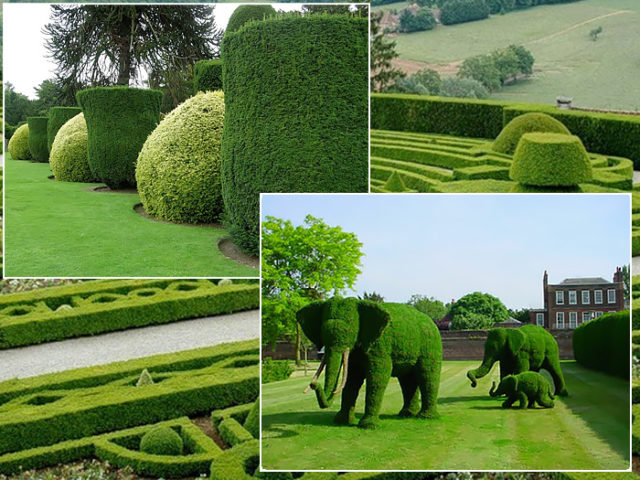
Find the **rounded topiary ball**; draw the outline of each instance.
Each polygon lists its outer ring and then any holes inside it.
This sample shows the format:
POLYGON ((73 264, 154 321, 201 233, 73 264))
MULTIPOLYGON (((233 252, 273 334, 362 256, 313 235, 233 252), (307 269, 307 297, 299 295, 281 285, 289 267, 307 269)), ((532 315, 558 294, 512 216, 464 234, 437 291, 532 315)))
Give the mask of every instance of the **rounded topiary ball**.
POLYGON ((225 33, 236 31, 246 23, 253 20, 262 20, 268 17, 276 15, 276 10, 270 5, 239 5, 233 12, 229 19, 225 33))
POLYGON ((176 222, 199 223, 211 223, 218 220, 223 208, 220 178, 221 146, 224 117, 224 101, 223 92, 213 92, 199 93, 184 102, 165 117, 147 139, 139 155, 136 170, 136 179, 140 196, 145 209, 150 215, 163 219, 176 222))
POLYGON ((96 180, 89 167, 87 149, 88 136, 86 123, 84 119, 84 115, 80 113, 65 123, 58 131, 53 142, 50 155, 50 164, 56 180, 72 182, 93 182, 96 180))
POLYGON ((492 145, 492 150, 500 153, 513 154, 521 138, 525 133, 536 132, 541 132, 556 133, 570 135, 571 133, 564 124, 552 117, 546 114, 533 112, 521 115, 510 121, 502 130, 492 145))
POLYGON ((517 146, 510 172, 510 178, 522 184, 547 187, 552 186, 566 187, 589 181, 592 177, 592 168, 587 152, 580 139, 576 136, 551 133, 525 133, 517 146))
POLYGON ((8 142, 8 150, 12 159, 19 160, 27 160, 31 158, 31 155, 29 150, 28 139, 29 133, 28 124, 25 123, 16 130, 8 142))
POLYGON ((140 442, 140 451, 151 454, 162 455, 181 455, 183 451, 183 441, 179 434, 169 427, 163 426, 157 426, 152 429, 143 435, 140 442))

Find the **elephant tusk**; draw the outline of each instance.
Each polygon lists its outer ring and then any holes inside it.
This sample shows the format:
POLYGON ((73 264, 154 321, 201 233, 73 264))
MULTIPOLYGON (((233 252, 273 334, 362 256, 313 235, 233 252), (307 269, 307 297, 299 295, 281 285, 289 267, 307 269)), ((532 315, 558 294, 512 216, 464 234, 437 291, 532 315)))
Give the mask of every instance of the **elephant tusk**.
POLYGON ((325 366, 326 356, 323 356, 323 358, 319 367, 315 374, 310 383, 305 389, 302 393, 308 393, 308 392, 311 388, 311 384, 317 381, 325 366))
POLYGON ((346 383, 347 377, 348 364, 349 354, 349 348, 347 348, 343 354, 343 360, 342 364, 343 368, 343 373, 342 380, 340 385, 333 393, 333 394, 337 394, 341 392, 344 388, 346 383))

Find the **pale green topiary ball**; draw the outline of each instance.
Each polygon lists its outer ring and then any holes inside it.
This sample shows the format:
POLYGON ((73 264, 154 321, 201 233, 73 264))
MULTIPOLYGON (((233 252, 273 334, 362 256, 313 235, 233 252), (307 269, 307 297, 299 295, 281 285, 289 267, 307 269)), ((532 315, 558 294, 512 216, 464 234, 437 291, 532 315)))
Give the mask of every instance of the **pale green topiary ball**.
POLYGON ((198 223, 212 223, 218 221, 223 209, 220 174, 221 145, 224 116, 224 97, 221 91, 197 94, 183 103, 165 117, 147 139, 138 157, 136 172, 136 180, 140 197, 147 213, 155 217, 175 222, 198 223))
POLYGON ((72 182, 92 182, 96 181, 95 177, 91 172, 87 158, 87 146, 88 136, 86 123, 82 112, 65 123, 58 131, 52 145, 49 161, 56 180, 72 182))
POLYGON ((166 426, 158 426, 153 428, 142 436, 140 443, 140 451, 151 454, 162 455, 181 455, 183 451, 183 441, 179 434, 171 428, 166 426))
POLYGON ((547 114, 533 112, 518 116, 510 121, 502 130, 492 145, 492 150, 502 153, 509 154, 513 154, 521 138, 525 133, 536 132, 544 132, 570 135, 571 133, 563 123, 547 114))
POLYGON ((31 158, 28 143, 28 133, 29 135, 28 125, 25 123, 16 130, 8 143, 8 150, 12 159, 19 160, 27 160, 31 158))

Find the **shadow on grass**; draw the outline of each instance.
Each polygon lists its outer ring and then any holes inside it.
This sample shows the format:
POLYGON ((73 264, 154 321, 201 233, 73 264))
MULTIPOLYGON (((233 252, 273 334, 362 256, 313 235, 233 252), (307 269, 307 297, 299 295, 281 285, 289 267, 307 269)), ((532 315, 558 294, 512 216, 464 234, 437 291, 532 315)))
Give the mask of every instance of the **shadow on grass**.
POLYGON ((438 399, 438 404, 460 403, 481 402, 497 402, 496 398, 492 398, 488 396, 459 396, 455 397, 444 397, 438 399))

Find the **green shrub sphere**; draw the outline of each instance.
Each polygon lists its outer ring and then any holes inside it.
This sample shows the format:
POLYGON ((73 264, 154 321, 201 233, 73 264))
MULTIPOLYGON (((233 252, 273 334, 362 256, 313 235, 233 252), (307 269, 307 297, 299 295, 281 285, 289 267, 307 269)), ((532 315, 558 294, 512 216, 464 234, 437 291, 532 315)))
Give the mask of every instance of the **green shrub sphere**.
POLYGON ((28 124, 25 123, 16 130, 8 142, 8 150, 12 159, 17 160, 27 160, 31 158, 28 141, 29 131, 28 124))
POLYGON ((234 32, 248 22, 254 20, 262 20, 268 17, 276 15, 275 9, 270 5, 240 5, 235 9, 230 17, 226 28, 225 33, 234 32))
POLYGON ((140 443, 140 451, 151 454, 162 455, 181 455, 183 452, 183 441, 179 434, 169 427, 163 426, 157 426, 152 429, 142 436, 140 443))
POLYGON ((141 200, 148 214, 158 218, 176 222, 199 223, 212 223, 218 221, 223 209, 220 171, 222 132, 224 117, 224 97, 221 91, 196 94, 167 115, 147 139, 139 155, 136 170, 136 179, 141 200))
POLYGON ((558 120, 544 113, 528 113, 519 116, 510 121, 502 130, 492 145, 492 149, 497 152, 512 155, 515 151, 520 139, 525 133, 536 132, 545 132, 571 135, 571 132, 558 120))
POLYGON ((48 117, 27 117, 27 123, 29 127, 28 142, 30 154, 33 159, 38 162, 45 163, 49 161, 49 153, 47 145, 47 131, 48 117))
POLYGON ((80 113, 64 124, 57 133, 50 154, 50 165, 56 180, 71 182, 93 182, 96 180, 90 169, 87 156, 87 145, 88 139, 86 123, 84 119, 84 115, 80 113))
POLYGON ((509 174, 511 179, 525 185, 569 187, 588 181, 592 178, 592 167, 587 152, 580 139, 576 136, 553 133, 525 133, 518 144, 509 174))
POLYGON ((47 145, 49 152, 51 152, 52 146, 58 131, 65 123, 83 111, 78 107, 52 107, 49 111, 49 120, 47 126, 47 145))

